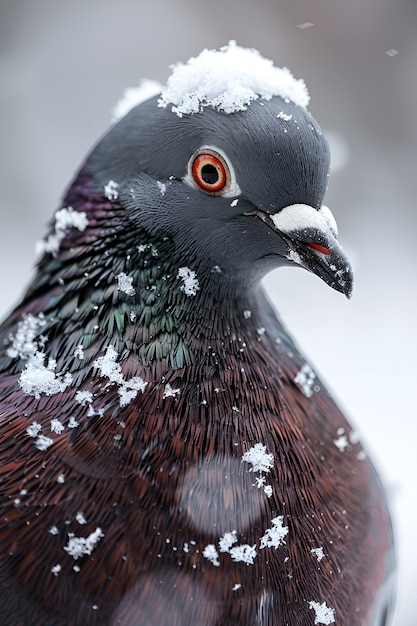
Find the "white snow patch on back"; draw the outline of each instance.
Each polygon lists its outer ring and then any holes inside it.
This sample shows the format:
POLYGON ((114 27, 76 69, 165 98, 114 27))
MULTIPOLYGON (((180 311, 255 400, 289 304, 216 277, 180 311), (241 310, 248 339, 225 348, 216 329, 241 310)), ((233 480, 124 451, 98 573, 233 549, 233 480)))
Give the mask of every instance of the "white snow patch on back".
POLYGON ((72 376, 69 372, 64 375, 55 373, 56 365, 56 361, 51 359, 45 364, 46 357, 44 353, 39 352, 30 358, 25 368, 22 372, 19 380, 19 384, 25 395, 31 395, 39 400, 41 393, 50 396, 64 391, 72 382, 72 376))
POLYGON ((88 537, 76 537, 73 532, 68 534, 69 539, 68 543, 64 548, 65 551, 76 560, 86 555, 91 555, 92 551, 95 549, 99 541, 104 535, 100 527, 97 527, 95 531, 91 533, 88 537))
POLYGON ((326 626, 331 624, 335 622, 335 610, 327 606, 325 602, 321 604, 314 601, 309 601, 309 609, 314 609, 315 613, 315 624, 321 624, 326 626))
POLYGON ((62 241, 70 228, 75 228, 82 232, 87 228, 89 222, 86 213, 77 211, 70 207, 66 207, 55 212, 55 219, 54 232, 49 235, 46 240, 39 241, 36 246, 36 251, 38 254, 49 253, 55 256, 58 252, 62 241))
POLYGON ((209 106, 228 114, 245 110, 252 101, 260 99, 269 100, 275 95, 290 100, 302 108, 306 108, 309 102, 308 91, 303 80, 296 80, 288 69, 275 67, 272 61, 263 57, 257 50, 238 46, 235 41, 230 41, 229 44, 217 50, 203 50, 199 56, 190 58, 186 64, 176 64, 166 86, 163 90, 158 104, 161 108, 172 104, 172 111, 179 116, 201 112, 203 108, 209 106))
POLYGON ((7 355, 11 358, 15 358, 19 357, 23 359, 27 359, 35 355, 41 347, 39 339, 35 339, 39 332, 39 331, 46 323, 45 317, 42 313, 35 317, 30 313, 23 316, 23 318, 18 324, 15 334, 10 336, 9 338, 12 342, 12 346, 7 351, 7 355))
POLYGON ((117 121, 126 115, 131 110, 138 105, 152 97, 161 93, 162 89, 162 85, 156 81, 147 79, 143 79, 137 87, 131 87, 126 89, 122 97, 118 102, 113 110, 112 121, 117 121))
POLYGON ((182 279, 183 283, 180 288, 188 296, 195 296, 200 287, 199 286, 199 282, 196 277, 196 273, 192 270, 187 267, 182 267, 178 269, 177 279, 182 279))
POLYGON ((219 556, 214 544, 208 544, 204 549, 202 553, 204 557, 208 559, 213 565, 217 567, 220 566, 219 559, 218 561, 219 556))
POLYGON ((242 544, 229 549, 229 553, 231 557, 234 562, 243 562, 248 565, 253 564, 257 554, 256 548, 256 544, 252 545, 246 544, 242 544))
POLYGON ((295 376, 294 381, 300 388, 302 392, 305 397, 309 398, 313 395, 316 377, 316 374, 308 363, 304 363, 304 364, 295 376))
POLYGON ((99 370, 99 375, 103 377, 107 377, 111 383, 116 383, 118 386, 118 393, 120 398, 119 402, 121 407, 127 406, 137 395, 139 391, 144 392, 148 383, 138 376, 125 381, 120 364, 116 362, 118 354, 112 346, 108 346, 105 355, 99 357, 94 361, 93 366, 99 370))
POLYGON ((311 554, 312 554, 317 557, 318 562, 319 562, 325 557, 323 547, 319 547, 317 548, 313 548, 310 550, 311 554))
POLYGON ((275 517, 271 520, 272 524, 272 527, 266 530, 264 535, 261 538, 260 548, 262 549, 266 547, 272 547, 276 548, 286 543, 285 538, 289 531, 288 527, 283 526, 283 515, 275 517))
POLYGON ((133 278, 128 276, 125 272, 120 272, 116 277, 118 284, 118 290, 124 293, 129 296, 135 295, 136 291, 132 284, 133 282, 133 278))
POLYGON ((244 453, 242 457, 242 462, 244 461, 251 464, 252 466, 249 471, 260 472, 269 472, 274 465, 274 458, 272 452, 271 454, 266 452, 266 446, 261 443, 258 443, 244 453))

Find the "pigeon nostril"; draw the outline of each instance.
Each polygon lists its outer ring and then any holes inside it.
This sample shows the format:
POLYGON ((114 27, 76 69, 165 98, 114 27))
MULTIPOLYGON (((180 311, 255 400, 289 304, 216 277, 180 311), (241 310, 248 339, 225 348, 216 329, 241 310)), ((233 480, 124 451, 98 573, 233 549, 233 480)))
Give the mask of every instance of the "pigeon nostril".
POLYGON ((319 244, 310 242, 306 242, 306 246, 307 245, 317 251, 325 255, 329 255, 330 254, 330 250, 324 246, 323 246, 319 244))

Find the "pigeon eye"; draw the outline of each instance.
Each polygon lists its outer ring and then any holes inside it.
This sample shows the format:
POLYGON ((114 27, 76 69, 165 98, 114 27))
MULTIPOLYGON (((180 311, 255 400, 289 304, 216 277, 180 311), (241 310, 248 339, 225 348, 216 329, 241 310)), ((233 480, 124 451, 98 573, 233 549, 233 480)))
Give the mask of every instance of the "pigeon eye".
POLYGON ((234 171, 225 154, 218 149, 210 146, 206 146, 199 149, 191 158, 188 164, 188 173, 184 180, 188 184, 201 190, 209 195, 224 196, 228 197, 240 195, 241 191, 235 179, 234 171))
POLYGON ((225 188, 228 181, 228 176, 229 172, 227 166, 218 154, 204 153, 197 155, 192 164, 192 175, 194 180, 202 190, 212 192, 218 192, 225 188))

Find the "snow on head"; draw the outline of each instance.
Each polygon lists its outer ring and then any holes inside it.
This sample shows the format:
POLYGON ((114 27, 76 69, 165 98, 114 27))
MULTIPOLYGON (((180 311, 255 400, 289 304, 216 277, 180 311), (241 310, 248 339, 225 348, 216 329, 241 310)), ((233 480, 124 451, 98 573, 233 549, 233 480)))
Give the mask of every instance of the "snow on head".
POLYGON ((136 106, 152 97, 161 93, 162 89, 162 85, 156 81, 147 79, 141 81, 138 87, 131 87, 126 89, 122 97, 116 105, 113 111, 112 121, 117 121, 123 117, 136 106))
POLYGON ((210 106, 227 114, 245 110, 252 101, 260 99, 269 100, 275 95, 290 100, 300 107, 306 108, 310 99, 304 81, 295 79, 288 69, 275 67, 272 61, 263 57, 257 50, 240 47, 232 40, 228 45, 216 50, 203 50, 199 56, 190 58, 187 64, 176 64, 158 103, 161 108, 172 104, 172 111, 178 115, 198 113, 205 107, 210 106))

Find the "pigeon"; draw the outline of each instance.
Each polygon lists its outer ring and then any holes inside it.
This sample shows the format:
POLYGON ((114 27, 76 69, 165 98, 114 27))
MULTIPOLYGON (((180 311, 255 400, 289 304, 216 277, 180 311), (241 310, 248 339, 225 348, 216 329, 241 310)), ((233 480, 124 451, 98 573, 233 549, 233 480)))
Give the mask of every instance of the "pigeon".
POLYGON ((336 220, 323 202, 329 175, 329 147, 320 127, 308 111, 309 94, 304 83, 257 52, 231 42, 218 50, 208 50, 174 67, 166 85, 147 84, 119 105, 119 118, 85 160, 39 244, 36 272, 22 300, 0 326, 0 613, 2 626, 103 626, 288 625, 387 626, 395 593, 395 560, 388 503, 381 482, 358 437, 280 321, 260 282, 267 272, 282 266, 300 265, 349 298, 354 282, 350 262, 339 244, 336 220))

